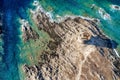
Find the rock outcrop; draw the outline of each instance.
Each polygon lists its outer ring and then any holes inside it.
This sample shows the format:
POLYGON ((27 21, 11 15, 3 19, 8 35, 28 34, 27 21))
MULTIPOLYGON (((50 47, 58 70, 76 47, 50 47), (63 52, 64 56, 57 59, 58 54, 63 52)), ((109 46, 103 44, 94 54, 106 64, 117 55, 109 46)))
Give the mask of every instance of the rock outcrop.
MULTIPOLYGON (((42 54, 40 54, 40 56, 38 64, 34 66, 24 65, 23 68, 26 74, 26 80, 119 80, 120 73, 120 69, 118 65, 120 65, 119 59, 115 54, 114 50, 113 49, 112 44, 113 43, 117 44, 114 41, 111 43, 111 40, 103 34, 101 30, 97 27, 96 22, 93 20, 89 20, 78 17, 73 18, 69 17, 66 19, 58 23, 56 22, 51 22, 47 16, 42 11, 41 13, 40 11, 35 13, 33 19, 37 25, 37 26, 39 30, 43 30, 44 32, 48 33, 51 38, 51 39, 48 44, 47 50, 42 52, 42 54)), ((30 36, 34 36, 31 38, 36 38, 36 33, 33 32, 30 36)), ((26 34, 30 32, 27 31, 31 29, 28 28, 25 28, 25 30, 24 30, 26 34)), ((27 37, 28 40, 29 36, 30 35, 24 35, 27 37)))
POLYGON ((38 36, 37 32, 34 31, 28 23, 27 21, 23 20, 21 20, 22 26, 23 35, 22 36, 24 42, 29 41, 27 40, 31 39, 35 40, 39 38, 39 34, 38 36))

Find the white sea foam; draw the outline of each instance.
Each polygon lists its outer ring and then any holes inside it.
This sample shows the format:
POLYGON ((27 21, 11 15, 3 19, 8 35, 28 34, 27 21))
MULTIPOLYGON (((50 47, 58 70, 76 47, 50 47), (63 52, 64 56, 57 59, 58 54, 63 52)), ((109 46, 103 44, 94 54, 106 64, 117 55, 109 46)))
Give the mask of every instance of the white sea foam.
POLYGON ((117 57, 120 57, 119 54, 116 49, 113 49, 116 54, 117 57))
MULTIPOLYGON (((95 19, 95 18, 86 17, 82 16, 78 15, 80 16, 70 15, 66 15, 64 16, 56 15, 57 20, 56 18, 56 20, 54 19, 53 18, 52 10, 51 12, 46 12, 41 6, 40 4, 38 7, 37 5, 36 12, 39 12, 40 11, 46 14, 50 19, 50 21, 54 22, 52 21, 54 21, 58 23, 63 21, 69 17, 73 19, 77 17, 78 17, 88 20, 95 20, 95 19)), ((101 8, 100 7, 98 11, 101 16, 104 20, 111 20, 111 19, 110 15, 103 9, 101 8)), ((113 49, 118 57, 120 57, 117 51, 115 50, 117 49, 113 49)), ((99 19, 96 19, 97 21, 100 22, 99 19)), ((95 6, 94 4, 93 6, 95 6)), ((34 12, 34 11, 33 10, 33 12, 34 12)))
POLYGON ((111 9, 114 10, 120 10, 120 6, 116 5, 110 5, 111 9))
POLYGON ((106 20, 111 20, 111 17, 104 9, 100 8, 99 7, 98 12, 103 19, 106 20))
POLYGON ((96 22, 100 22, 100 20, 95 18, 86 17, 78 15, 79 16, 75 15, 63 15, 65 16, 56 15, 56 18, 58 19, 54 20, 54 21, 58 23, 62 22, 68 18, 74 19, 75 18, 79 17, 83 19, 88 20, 95 21, 96 19, 96 22))
POLYGON ((52 11, 48 12, 46 12, 46 15, 49 17, 51 22, 54 22, 52 11))
MULTIPOLYGON (((58 23, 63 21, 69 17, 73 19, 77 17, 78 17, 88 20, 95 20, 99 21, 99 19, 98 19, 87 17, 82 16, 78 15, 80 16, 72 15, 67 15, 63 16, 57 15, 56 16, 57 19, 53 19, 53 16, 52 11, 48 12, 44 10, 40 4, 36 2, 35 2, 32 4, 36 6, 36 9, 34 10, 30 9, 30 12, 33 14, 39 14, 39 12, 43 12, 44 13, 51 19, 49 20, 53 22, 54 21, 58 23)), ((98 12, 103 19, 106 20, 111 20, 111 19, 110 15, 104 10, 105 9, 99 8, 98 12)), ((22 25, 22 30, 25 30, 25 26, 29 25, 28 24, 28 21, 27 21, 23 19, 21 19, 20 22, 22 25)), ((120 57, 119 54, 116 49, 113 49, 117 56, 120 57)), ((94 4, 93 6, 95 6, 94 4)))
POLYGON ((24 19, 20 19, 20 23, 25 26, 29 25, 28 24, 28 21, 24 19))
POLYGON ((29 27, 29 25, 28 21, 24 19, 21 19, 19 20, 21 24, 22 31, 24 31, 26 30, 24 29, 29 27))
POLYGON ((111 20, 110 15, 108 14, 104 14, 103 17, 104 20, 111 20))
POLYGON ((37 6, 36 10, 37 12, 42 11, 40 12, 45 12, 45 11, 40 4, 39 6, 37 6))
POLYGON ((39 5, 39 1, 36 0, 33 2, 33 6, 38 6, 39 5))
POLYGON ((35 4, 36 8, 35 10, 30 9, 30 12, 35 15, 33 15, 33 16, 41 13, 42 11, 45 15, 46 14, 47 17, 49 17, 51 22, 55 21, 53 20, 53 16, 52 11, 46 12, 48 11, 45 11, 41 5, 40 5, 38 1, 34 1, 33 4, 33 6, 36 2, 36 6, 35 4))
POLYGON ((114 47, 114 45, 111 39, 111 42, 113 50, 114 51, 116 56, 119 57, 120 57, 119 54, 116 49, 114 49, 113 45, 114 47))
POLYGON ((33 4, 37 4, 36 7, 36 9, 34 10, 30 9, 30 12, 34 14, 33 16, 39 14, 39 12, 44 12, 42 13, 47 14, 45 15, 49 17, 51 22, 57 22, 58 23, 63 21, 68 18, 68 17, 73 18, 79 17, 87 20, 95 20, 100 21, 98 19, 87 17, 82 16, 78 15, 80 16, 70 15, 65 15, 61 17, 62 16, 57 15, 56 18, 58 19, 53 19, 53 16, 52 11, 46 12, 48 11, 45 11, 41 5, 38 3, 40 2, 34 1, 33 4))
POLYGON ((90 8, 92 9, 97 6, 94 4, 92 4, 90 8))

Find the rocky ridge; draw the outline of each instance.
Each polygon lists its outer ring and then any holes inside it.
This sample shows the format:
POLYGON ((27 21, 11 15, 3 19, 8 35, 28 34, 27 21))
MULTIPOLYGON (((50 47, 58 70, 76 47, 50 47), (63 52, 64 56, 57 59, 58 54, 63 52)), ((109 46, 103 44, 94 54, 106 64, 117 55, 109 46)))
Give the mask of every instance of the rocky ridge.
MULTIPOLYGON (((44 32, 48 33, 51 39, 48 44, 47 50, 42 52, 42 54, 40 54, 39 61, 37 65, 30 66, 28 65, 24 65, 23 68, 26 74, 26 80, 120 80, 119 75, 120 77, 120 70, 119 66, 120 64, 119 59, 116 55, 113 49, 114 48, 118 46, 113 47, 112 44, 116 45, 116 43, 105 36, 102 32, 98 27, 96 23, 96 20, 92 20, 84 19, 80 17, 77 17, 73 18, 69 17, 62 21, 58 23, 56 22, 51 22, 50 19, 44 12, 40 11, 37 11, 33 13, 33 17, 32 17, 37 26, 39 30, 43 30, 44 32)), ((27 24, 25 28, 24 26, 23 35, 23 40, 27 41, 30 39, 37 39, 36 36, 38 37, 37 33, 34 30, 27 28, 27 24)))
POLYGON ((34 39, 34 40, 39 38, 39 36, 31 27, 28 23, 27 21, 23 20, 21 20, 22 26, 21 25, 23 33, 22 37, 24 42, 28 41, 30 39, 34 39))

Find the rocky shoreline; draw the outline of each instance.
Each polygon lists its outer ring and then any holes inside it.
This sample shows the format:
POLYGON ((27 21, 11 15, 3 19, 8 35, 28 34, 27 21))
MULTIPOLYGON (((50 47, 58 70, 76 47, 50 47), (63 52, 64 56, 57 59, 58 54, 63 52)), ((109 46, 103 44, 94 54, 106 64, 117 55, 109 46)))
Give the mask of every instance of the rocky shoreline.
MULTIPOLYGON (((120 70, 119 66, 120 64, 119 59, 115 53, 113 49, 117 47, 117 42, 112 41, 116 46, 112 47, 111 40, 103 34, 103 32, 99 29, 97 23, 96 25, 96 20, 90 20, 79 17, 73 17, 75 18, 68 17, 60 22, 59 23, 55 22, 56 21, 51 22, 49 17, 42 11, 40 10, 35 11, 37 12, 32 13, 32 18, 35 23, 36 24, 38 29, 41 31, 41 30, 45 32, 49 35, 51 39, 47 45, 48 45, 46 50, 42 51, 40 54, 39 60, 38 64, 32 66, 26 65, 23 66, 24 71, 26 74, 26 80, 120 80, 120 70)), ((34 39, 39 39, 39 35, 29 26, 31 25, 22 25, 23 30, 23 39, 25 42, 31 39, 36 40, 34 39)))

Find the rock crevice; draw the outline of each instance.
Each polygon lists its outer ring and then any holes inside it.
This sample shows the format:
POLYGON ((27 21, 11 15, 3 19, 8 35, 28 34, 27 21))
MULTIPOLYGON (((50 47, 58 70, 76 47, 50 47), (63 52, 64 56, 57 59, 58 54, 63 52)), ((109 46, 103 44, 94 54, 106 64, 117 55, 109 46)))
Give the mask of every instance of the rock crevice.
MULTIPOLYGON (((42 12, 39 11, 39 13, 35 12, 38 14, 33 14, 33 19, 37 26, 39 30, 43 30, 44 32, 48 33, 51 39, 48 44, 48 50, 42 52, 42 53, 40 56, 37 68, 32 66, 33 67, 25 66, 24 69, 27 75, 27 80, 114 80, 115 77, 118 80, 119 80, 119 76, 118 78, 119 72, 119 68, 118 66, 115 66, 117 68, 114 72, 114 64, 115 65, 117 65, 118 62, 114 62, 115 61, 116 61, 116 55, 112 55, 114 52, 111 46, 112 45, 109 41, 110 39, 103 34, 96 24, 95 21, 89 20, 84 19, 80 17, 77 17, 73 18, 69 17, 66 19, 58 23, 54 22, 51 22, 47 16, 42 12), (114 74, 117 73, 118 75, 114 74)), ((32 34, 24 35, 27 36, 28 38, 33 35, 32 39, 33 38, 37 38, 36 33, 32 32, 32 34)), ((29 33, 29 29, 25 29, 25 34, 29 33)))

